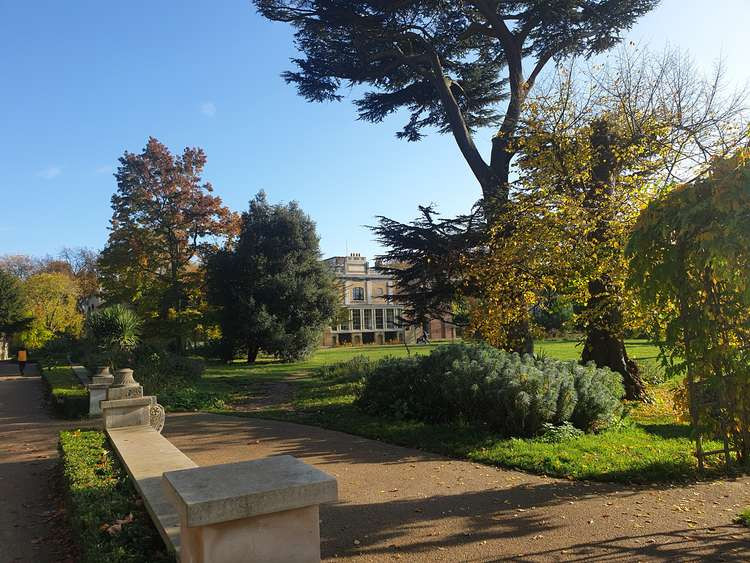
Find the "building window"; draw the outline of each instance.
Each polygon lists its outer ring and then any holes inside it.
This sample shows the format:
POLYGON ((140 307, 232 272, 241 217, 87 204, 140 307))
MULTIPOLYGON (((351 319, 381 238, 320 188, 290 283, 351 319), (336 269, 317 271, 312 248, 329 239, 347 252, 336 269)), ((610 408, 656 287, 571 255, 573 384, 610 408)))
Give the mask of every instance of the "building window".
POLYGON ((361 287, 355 287, 353 288, 352 289, 352 297, 353 301, 364 301, 364 289, 361 287))
POLYGON ((370 309, 366 309, 363 311, 364 319, 364 326, 365 330, 372 330, 373 326, 372 325, 372 310, 370 309))
POLYGON ((396 328, 395 326, 394 309, 387 309, 386 312, 386 328, 390 330, 396 328))
POLYGON ((375 312, 375 328, 379 330, 384 328, 384 326, 383 309, 376 309, 375 312))
POLYGON ((352 312, 352 324, 353 330, 361 330, 361 310, 357 309, 353 309, 352 312))
POLYGON ((350 313, 348 310, 345 315, 349 317, 349 319, 342 319, 342 321, 338 328, 339 331, 347 331, 351 330, 351 323, 350 319, 351 319, 350 313))

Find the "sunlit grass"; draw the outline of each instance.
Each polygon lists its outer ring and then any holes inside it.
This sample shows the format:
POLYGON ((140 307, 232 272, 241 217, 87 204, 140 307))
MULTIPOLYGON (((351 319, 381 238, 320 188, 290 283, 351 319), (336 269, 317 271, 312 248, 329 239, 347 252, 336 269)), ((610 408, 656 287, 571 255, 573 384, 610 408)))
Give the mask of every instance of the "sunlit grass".
MULTIPOLYGON (((651 388, 652 404, 629 404, 629 414, 613 427, 599 434, 590 434, 550 444, 537 439, 506 438, 479 427, 453 424, 438 425, 408 420, 396 420, 364 414, 354 405, 357 383, 312 377, 315 367, 348 360, 357 355, 364 355, 373 359, 419 353, 429 353, 437 344, 425 346, 379 346, 345 347, 319 350, 307 361, 286 364, 264 357, 253 365, 237 362, 228 365, 215 363, 209 365, 201 385, 212 392, 225 393, 231 402, 242 398, 255 384, 284 379, 293 382, 295 393, 291 408, 268 408, 243 415, 291 421, 339 430, 396 444, 468 459, 478 462, 568 478, 640 482, 690 479, 698 476, 689 426, 680 419, 672 401, 675 380, 651 388)), ((577 340, 540 341, 535 348, 539 353, 564 360, 579 359, 581 350, 577 340)), ((655 370, 661 369, 658 360, 659 347, 642 340, 626 341, 630 357, 655 370)), ((229 408, 213 412, 237 413, 229 408)))

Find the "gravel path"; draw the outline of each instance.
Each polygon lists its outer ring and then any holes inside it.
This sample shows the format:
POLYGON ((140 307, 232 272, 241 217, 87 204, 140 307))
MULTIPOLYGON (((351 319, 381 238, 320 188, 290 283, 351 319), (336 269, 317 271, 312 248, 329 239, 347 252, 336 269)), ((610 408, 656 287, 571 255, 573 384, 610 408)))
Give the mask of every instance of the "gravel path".
POLYGON ((200 466, 284 454, 296 456, 338 477, 340 503, 321 509, 322 554, 325 560, 383 561, 750 561, 750 532, 730 522, 741 506, 750 505, 750 477, 678 486, 640 487, 565 481, 459 461, 336 432, 289 423, 197 413, 169 415, 164 434, 200 466))
POLYGON ((25 378, 18 375, 16 363, 0 362, 0 562, 22 561, 27 562, 59 562, 69 560, 71 547, 56 483, 57 444, 59 431, 77 424, 51 419, 42 403, 43 389, 35 364, 28 365, 25 378))

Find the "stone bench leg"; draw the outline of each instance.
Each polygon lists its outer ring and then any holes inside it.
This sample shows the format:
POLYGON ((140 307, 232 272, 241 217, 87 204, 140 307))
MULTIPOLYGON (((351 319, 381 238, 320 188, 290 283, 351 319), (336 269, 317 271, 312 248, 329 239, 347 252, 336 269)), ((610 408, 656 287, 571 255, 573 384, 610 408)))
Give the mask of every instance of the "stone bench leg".
POLYGON ((318 505, 226 522, 190 528, 182 520, 180 531, 180 563, 233 563, 238 561, 264 563, 320 563, 319 509, 318 505))

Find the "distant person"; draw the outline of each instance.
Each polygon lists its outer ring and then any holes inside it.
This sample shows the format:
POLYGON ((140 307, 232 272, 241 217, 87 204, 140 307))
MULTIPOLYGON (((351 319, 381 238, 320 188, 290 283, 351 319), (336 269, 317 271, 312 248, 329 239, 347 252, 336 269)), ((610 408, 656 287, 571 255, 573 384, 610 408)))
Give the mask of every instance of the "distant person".
POLYGON ((24 375, 25 368, 27 363, 27 351, 25 347, 20 347, 17 353, 18 363, 19 370, 21 375, 24 375))

